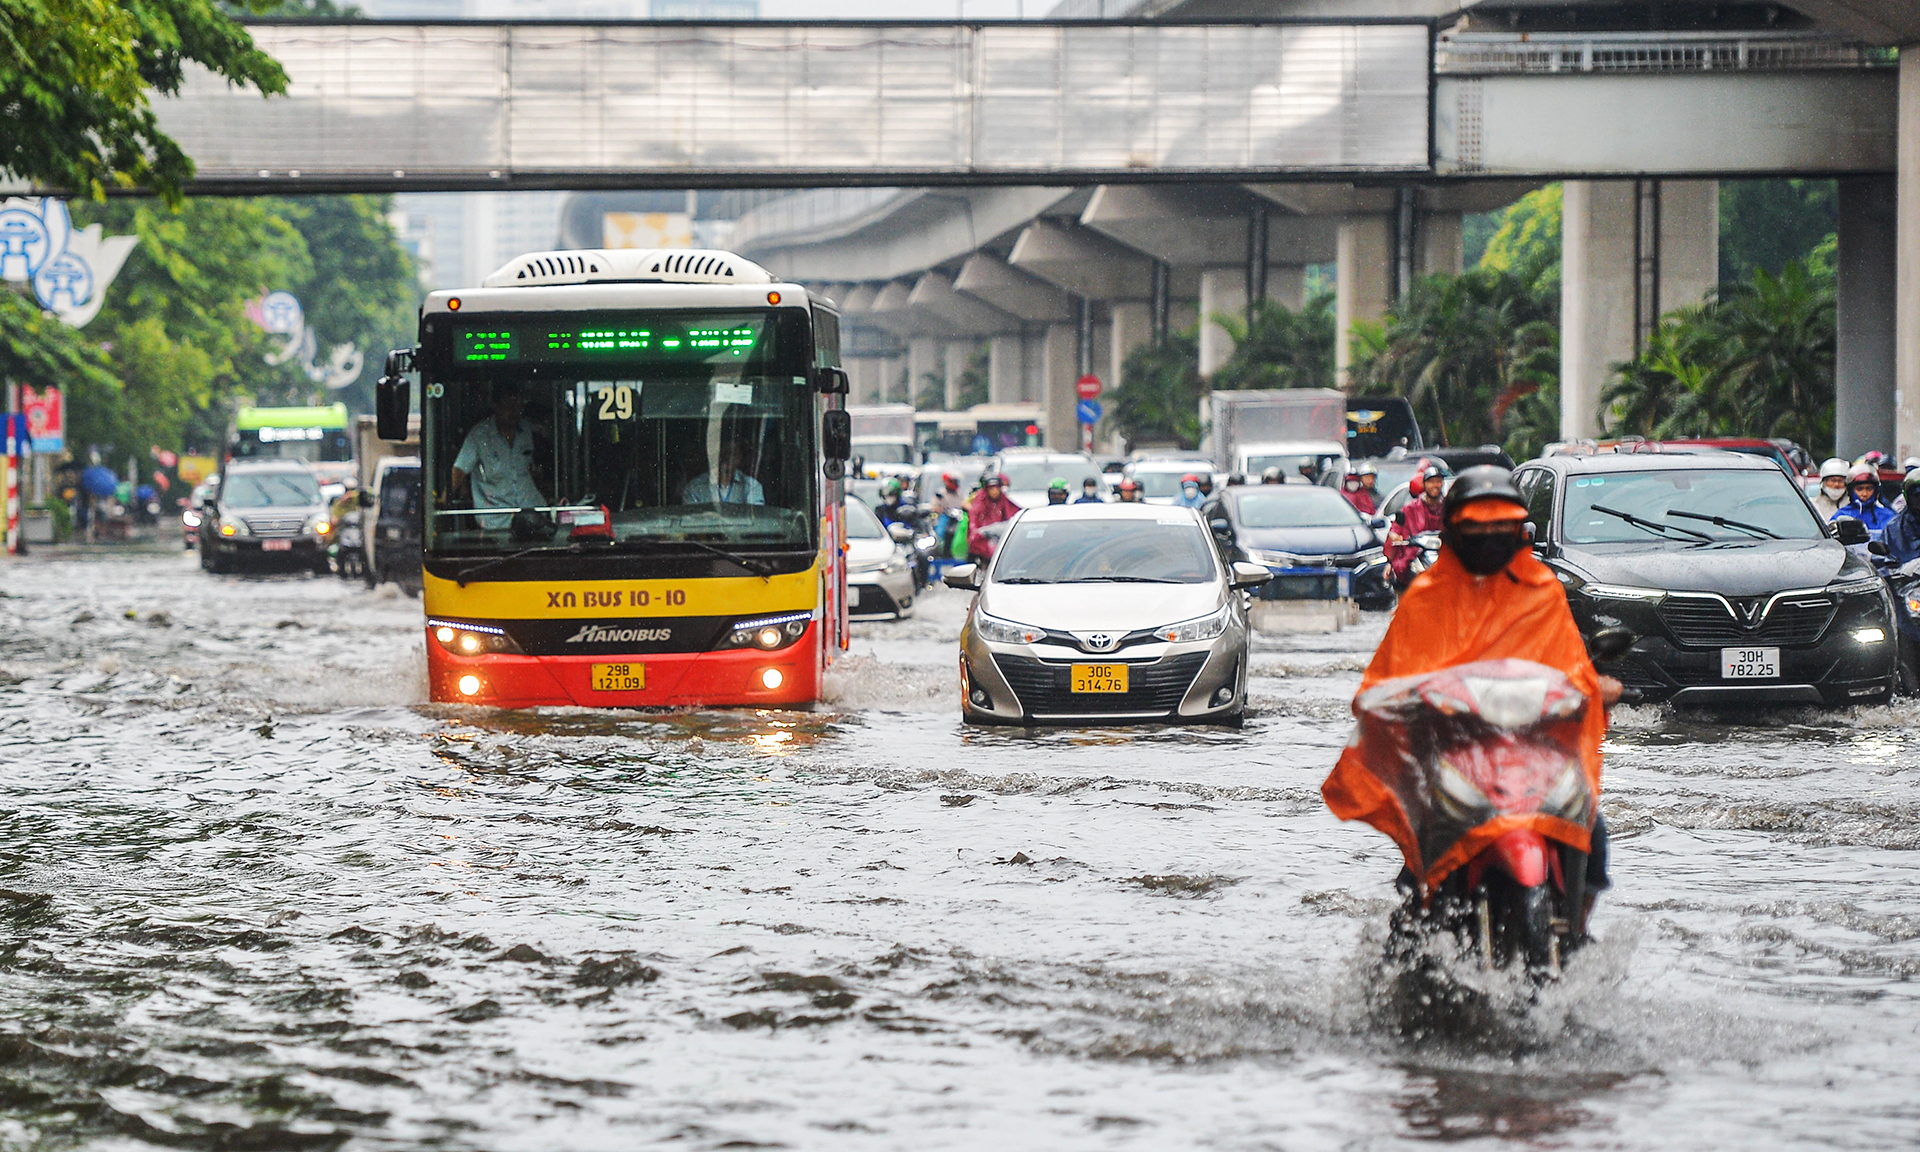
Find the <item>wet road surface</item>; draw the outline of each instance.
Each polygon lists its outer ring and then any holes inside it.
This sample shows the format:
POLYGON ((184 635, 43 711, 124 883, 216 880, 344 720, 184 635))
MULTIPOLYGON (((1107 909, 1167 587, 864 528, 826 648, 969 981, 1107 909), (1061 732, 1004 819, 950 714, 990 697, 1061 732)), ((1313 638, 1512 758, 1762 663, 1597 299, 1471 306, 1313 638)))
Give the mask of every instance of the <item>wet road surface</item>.
POLYGON ((29 558, 0 569, 0 1147, 600 1149, 639 1148, 1378 1148, 1425 1142, 1588 1148, 1894 1147, 1919 1141, 1920 725, 1913 706, 1777 712, 1742 726, 1661 709, 1622 709, 1607 747, 1616 888, 1595 916, 1599 939, 1535 1005, 1482 976, 1500 1009, 1469 1034, 1421 1034, 1418 1014, 1385 994, 1377 965, 1397 860, 1385 837, 1327 816, 1316 790, 1349 730, 1347 703, 1380 630, 1262 640, 1246 728, 977 732, 958 725, 952 662, 961 596, 936 589, 912 621, 863 624, 820 712, 514 713, 425 705, 418 602, 324 578, 205 576, 188 553, 29 558))

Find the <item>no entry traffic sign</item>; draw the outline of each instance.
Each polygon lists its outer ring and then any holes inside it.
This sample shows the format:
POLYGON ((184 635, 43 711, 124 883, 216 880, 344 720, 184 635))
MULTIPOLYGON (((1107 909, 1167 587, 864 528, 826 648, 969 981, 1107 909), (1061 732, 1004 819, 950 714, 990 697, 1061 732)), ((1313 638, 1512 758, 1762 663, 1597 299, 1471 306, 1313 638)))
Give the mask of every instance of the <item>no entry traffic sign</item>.
POLYGON ((1103 390, 1103 385, 1098 376, 1091 374, 1080 376, 1075 385, 1077 396, 1083 400, 1091 400, 1100 396, 1103 390))

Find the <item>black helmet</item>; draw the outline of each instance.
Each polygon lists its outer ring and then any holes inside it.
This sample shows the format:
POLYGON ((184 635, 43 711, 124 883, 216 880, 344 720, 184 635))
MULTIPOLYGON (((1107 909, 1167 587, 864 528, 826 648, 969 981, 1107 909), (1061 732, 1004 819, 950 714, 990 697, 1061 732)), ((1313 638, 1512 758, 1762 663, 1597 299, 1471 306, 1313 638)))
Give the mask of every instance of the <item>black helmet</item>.
POLYGON ((1526 502, 1514 483, 1511 470, 1493 465, 1480 465, 1463 470, 1454 480, 1444 499, 1443 506, 1443 520, 1450 521, 1459 510, 1470 503, 1491 499, 1506 500, 1522 508, 1526 508, 1526 502))

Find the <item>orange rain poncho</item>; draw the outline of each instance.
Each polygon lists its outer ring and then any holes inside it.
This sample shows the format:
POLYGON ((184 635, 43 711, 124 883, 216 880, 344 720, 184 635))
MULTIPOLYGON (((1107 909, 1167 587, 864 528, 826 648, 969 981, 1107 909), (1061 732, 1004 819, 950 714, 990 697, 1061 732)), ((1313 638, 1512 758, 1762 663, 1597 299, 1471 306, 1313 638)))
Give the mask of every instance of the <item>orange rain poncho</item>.
MULTIPOLYGON (((1427 673, 1472 662, 1508 658, 1532 661, 1564 672, 1590 702, 1579 722, 1579 752, 1593 796, 1600 796, 1601 746, 1607 723, 1597 677, 1557 577, 1525 548, 1501 572, 1487 578, 1470 575, 1450 549, 1443 549, 1433 567, 1414 581, 1402 597, 1393 620, 1362 681, 1361 693, 1386 680, 1427 673)), ((1339 819, 1365 821, 1400 845, 1407 865, 1429 888, 1508 831, 1527 826, 1586 851, 1585 831, 1543 814, 1500 816, 1473 830, 1434 861, 1423 861, 1406 812, 1394 794, 1368 767, 1357 739, 1351 741, 1322 787, 1323 799, 1339 819)))

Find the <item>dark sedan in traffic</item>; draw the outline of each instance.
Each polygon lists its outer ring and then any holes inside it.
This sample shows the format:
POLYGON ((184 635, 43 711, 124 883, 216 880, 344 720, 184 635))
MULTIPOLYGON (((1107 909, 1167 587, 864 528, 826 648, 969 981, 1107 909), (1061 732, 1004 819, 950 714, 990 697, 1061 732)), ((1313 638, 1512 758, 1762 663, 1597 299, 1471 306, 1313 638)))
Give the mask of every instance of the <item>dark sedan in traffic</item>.
POLYGON ((1372 525, 1336 490, 1315 485, 1265 484, 1222 488, 1202 511, 1232 562, 1249 562, 1266 566, 1274 577, 1253 593, 1262 599, 1327 600, 1351 598, 1363 609, 1386 609, 1395 602, 1379 537, 1372 525))
POLYGON ((1734 455, 1631 455, 1556 456, 1528 462, 1514 472, 1537 532, 1536 549, 1564 583, 1577 622, 1584 633, 1621 625, 1639 637, 1626 656, 1600 667, 1646 699, 1698 705, 1832 704, 1888 698, 1895 685, 1896 659, 1891 598, 1868 561, 1836 540, 1786 474, 1764 457, 1734 455))

